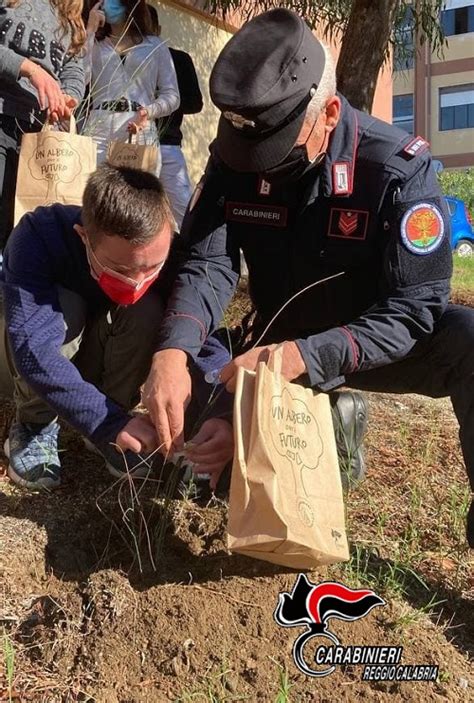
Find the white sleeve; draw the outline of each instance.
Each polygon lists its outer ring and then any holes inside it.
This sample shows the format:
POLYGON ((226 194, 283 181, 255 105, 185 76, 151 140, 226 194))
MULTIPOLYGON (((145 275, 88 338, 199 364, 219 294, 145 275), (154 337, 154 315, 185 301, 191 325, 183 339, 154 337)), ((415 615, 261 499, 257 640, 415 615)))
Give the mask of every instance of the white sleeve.
POLYGON ((145 106, 150 119, 155 119, 169 115, 177 110, 180 104, 180 98, 176 73, 170 52, 165 43, 163 42, 154 50, 156 59, 158 63, 157 82, 157 97, 155 101, 145 106))

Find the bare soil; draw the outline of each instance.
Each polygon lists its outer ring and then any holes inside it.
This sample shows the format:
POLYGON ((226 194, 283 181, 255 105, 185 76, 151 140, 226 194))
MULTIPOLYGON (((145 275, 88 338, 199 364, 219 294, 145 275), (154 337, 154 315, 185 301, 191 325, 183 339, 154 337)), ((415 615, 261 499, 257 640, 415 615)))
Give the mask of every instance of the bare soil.
MULTIPOLYGON (((310 679, 297 671, 290 651, 300 628, 279 628, 272 619, 280 590, 292 590, 296 572, 228 553, 225 540, 226 504, 217 500, 204 505, 187 498, 172 500, 165 511, 154 482, 149 482, 137 493, 128 485, 114 483, 97 458, 86 452, 78 435, 66 429, 63 434, 64 483, 60 490, 47 496, 18 492, 5 477, 6 460, 0 455, 0 624, 4 642, 0 656, 0 701, 127 703, 156 703, 174 701, 330 702, 335 701, 474 701, 474 562, 464 538, 464 518, 470 500, 457 438, 457 425, 448 401, 373 393, 369 396, 371 419, 367 443, 368 477, 347 499, 347 516, 351 547, 351 561, 307 574, 314 583, 332 578, 352 587, 370 586, 388 602, 355 623, 332 621, 342 644, 403 645, 403 663, 436 664, 440 669, 437 683, 369 683, 361 681, 362 666, 344 667, 325 679, 310 679), (162 551, 157 548, 159 529, 166 515, 170 519, 162 551)), ((6 432, 13 408, 5 400, 0 420, 0 436, 6 432)))

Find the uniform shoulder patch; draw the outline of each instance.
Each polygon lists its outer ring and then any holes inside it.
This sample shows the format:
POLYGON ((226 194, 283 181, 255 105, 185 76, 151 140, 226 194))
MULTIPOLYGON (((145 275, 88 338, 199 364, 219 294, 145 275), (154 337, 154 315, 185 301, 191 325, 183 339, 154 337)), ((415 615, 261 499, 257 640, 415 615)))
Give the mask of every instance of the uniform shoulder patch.
POLYGON ((418 136, 413 139, 404 147, 403 151, 410 157, 414 157, 419 155, 428 149, 430 145, 422 136, 418 136))
POLYGON ((441 244, 444 236, 445 228, 443 216, 439 208, 431 203, 425 202, 421 202, 409 208, 404 214, 401 223, 401 237, 406 248, 411 252, 418 255, 424 255, 429 254, 436 250, 441 244))

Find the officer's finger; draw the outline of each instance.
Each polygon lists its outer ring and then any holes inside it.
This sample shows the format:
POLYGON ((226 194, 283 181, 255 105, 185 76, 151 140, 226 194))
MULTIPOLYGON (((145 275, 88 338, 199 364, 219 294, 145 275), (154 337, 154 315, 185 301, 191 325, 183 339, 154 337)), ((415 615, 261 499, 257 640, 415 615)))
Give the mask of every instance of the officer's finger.
POLYGON ((171 436, 173 449, 178 452, 182 451, 184 446, 184 409, 181 403, 177 405, 169 405, 167 413, 168 417, 169 429, 171 436))
POLYGON ((193 462, 195 464, 214 464, 220 461, 225 461, 229 456, 229 447, 215 446, 213 447, 209 447, 209 451, 205 454, 186 454, 186 458, 193 462))
POLYGON ((220 372, 218 380, 225 385, 234 374, 235 372, 235 361, 231 361, 222 368, 220 372))
POLYGON ((215 434, 215 430, 206 423, 204 423, 201 427, 197 433, 188 444, 187 447, 189 447, 190 451, 194 452, 195 450, 199 452, 201 447, 206 443, 213 438, 215 434))
POLYGON ((154 416, 155 427, 158 437, 158 445, 160 448, 160 453, 164 455, 165 457, 169 455, 172 445, 172 438, 170 430, 168 415, 165 409, 159 409, 156 413, 151 415, 154 416))
POLYGON ((230 376, 225 385, 226 390, 230 393, 235 393, 237 377, 237 368, 235 368, 234 375, 230 376))

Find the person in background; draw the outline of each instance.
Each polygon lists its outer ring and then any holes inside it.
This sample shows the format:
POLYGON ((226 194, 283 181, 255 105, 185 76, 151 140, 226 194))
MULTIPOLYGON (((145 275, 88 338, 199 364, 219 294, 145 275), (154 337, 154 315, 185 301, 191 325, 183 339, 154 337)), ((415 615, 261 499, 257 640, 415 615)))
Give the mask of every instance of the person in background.
MULTIPOLYGON (((151 20, 145 0, 100 0, 90 11, 87 25, 88 43, 86 65, 87 77, 90 81, 90 99, 92 108, 82 132, 97 141, 99 163, 106 159, 108 145, 111 140, 126 141, 130 133, 141 133, 140 142, 159 145, 159 138, 155 123, 156 119, 168 116, 179 107, 180 101, 177 79, 170 53, 164 41, 152 34, 151 20)), ((160 159, 157 164, 156 175, 160 173, 160 159)))
POLYGON ((40 131, 46 120, 53 122, 70 117, 72 111, 82 98, 84 91, 84 75, 81 54, 86 38, 85 29, 81 18, 82 0, 27 0, 0 0, 0 249, 2 249, 13 227, 13 212, 20 141, 23 133, 40 131))
MULTIPOLYGON (((150 370, 166 297, 175 270, 168 256, 172 242, 174 222, 167 197, 157 177, 138 169, 116 168, 104 163, 88 180, 81 207, 58 205, 39 208, 21 218, 6 247, 3 273, 8 362, 14 379, 16 416, 10 428, 5 453, 9 458, 8 475, 18 485, 31 489, 55 489, 61 482, 61 463, 58 448, 59 416, 82 434, 104 458, 108 471, 117 478, 125 476, 145 477, 150 472, 149 454, 157 448, 157 433, 146 415, 131 414, 139 398, 140 387, 150 370)), ((233 453, 232 428, 226 418, 230 414, 224 393, 221 404, 206 405, 213 386, 204 382, 204 376, 210 369, 221 368, 230 357, 216 339, 209 338, 197 363, 189 362, 193 380, 189 388, 188 435, 202 452, 196 471, 201 474, 223 468, 233 453)))
MULTIPOLYGON (((167 193, 178 228, 180 228, 191 194, 191 186, 184 154, 182 150, 183 134, 181 128, 184 115, 200 113, 203 107, 203 100, 196 71, 191 56, 186 52, 170 47, 170 52, 176 71, 181 102, 179 109, 167 118, 156 120, 160 140, 162 164, 160 178, 167 193)), ((161 31, 158 15, 155 7, 148 5, 154 34, 160 37, 161 31)))

